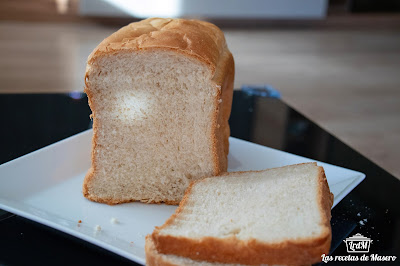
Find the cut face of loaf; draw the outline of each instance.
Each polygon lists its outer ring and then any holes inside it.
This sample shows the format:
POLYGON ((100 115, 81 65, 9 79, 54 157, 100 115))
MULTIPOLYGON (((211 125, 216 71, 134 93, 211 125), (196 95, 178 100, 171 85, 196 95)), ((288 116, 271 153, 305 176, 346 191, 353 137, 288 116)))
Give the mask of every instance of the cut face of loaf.
POLYGON ((254 265, 262 264, 303 265, 319 262, 322 254, 329 252, 331 238, 330 217, 330 210, 333 200, 322 168, 313 163, 308 163, 261 171, 231 173, 218 177, 208 178, 192 183, 175 214, 162 226, 154 231, 152 237, 158 252, 162 254, 170 254, 201 261, 228 263, 236 263, 254 265))
POLYGON ((106 48, 101 44, 98 51, 93 54, 88 64, 86 78, 86 89, 93 114, 93 132, 92 167, 86 177, 83 189, 85 196, 91 200, 113 204, 134 201, 177 204, 181 199, 190 181, 207 176, 216 175, 226 170, 227 162, 229 129, 228 122, 232 98, 233 66, 232 56, 224 45, 217 53, 221 54, 212 61, 205 61, 206 55, 199 52, 191 56, 183 50, 164 48, 175 44, 162 39, 163 34, 168 36, 179 30, 185 32, 188 43, 194 33, 185 29, 195 22, 183 25, 174 20, 153 20, 149 19, 132 28, 132 24, 121 30, 125 39, 118 35, 109 37, 115 42, 118 36, 117 49, 112 41, 106 48), (139 30, 142 34, 138 36, 134 36, 139 30), (154 46, 154 40, 160 42, 154 46), (144 29, 149 31, 143 34, 144 29))

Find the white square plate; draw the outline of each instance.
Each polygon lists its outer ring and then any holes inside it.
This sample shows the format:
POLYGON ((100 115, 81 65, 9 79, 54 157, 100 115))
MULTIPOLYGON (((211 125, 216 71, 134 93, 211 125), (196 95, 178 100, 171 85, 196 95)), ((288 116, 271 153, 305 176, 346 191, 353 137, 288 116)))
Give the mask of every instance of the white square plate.
MULTIPOLYGON (((0 208, 59 230, 104 248, 139 263, 145 264, 145 254, 144 250, 145 236, 153 231, 154 226, 162 225, 167 218, 174 212, 176 206, 160 205, 151 205, 139 203, 130 203, 113 206, 91 202, 82 196, 82 184, 85 175, 90 166, 90 160, 92 129, 84 132, 4 164, 0 166, 0 208), (101 231, 94 231, 96 225, 101 225, 101 231), (111 218, 117 218, 118 224, 111 223, 111 218)), ((229 171, 259 170, 268 168, 313 161, 309 159, 234 138, 230 138, 229 171)), ((366 177, 363 173, 323 163, 319 163, 325 170, 330 189, 334 195, 334 206, 366 177)))

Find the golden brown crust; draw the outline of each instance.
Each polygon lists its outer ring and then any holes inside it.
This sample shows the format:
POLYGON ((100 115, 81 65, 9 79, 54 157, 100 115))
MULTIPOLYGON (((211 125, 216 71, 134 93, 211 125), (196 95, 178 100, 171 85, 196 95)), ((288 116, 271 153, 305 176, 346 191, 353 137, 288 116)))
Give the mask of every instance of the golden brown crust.
MULTIPOLYGON (((246 241, 239 240, 234 236, 228 238, 222 239, 214 237, 205 237, 198 239, 194 239, 182 237, 176 237, 160 234, 160 230, 174 222, 175 217, 181 213, 188 201, 192 189, 195 184, 199 182, 204 182, 205 179, 192 182, 186 192, 184 197, 176 211, 161 227, 156 227, 152 235, 153 240, 159 253, 166 254, 173 254, 179 256, 190 258, 194 260, 225 263, 236 263, 250 265, 268 264, 291 265, 303 265, 312 264, 321 261, 321 256, 323 253, 328 254, 331 242, 331 228, 330 224, 331 212, 330 212, 333 201, 333 196, 329 189, 323 168, 319 166, 319 189, 318 194, 321 197, 320 206, 322 217, 321 225, 324 229, 320 236, 311 238, 305 238, 294 240, 289 239, 278 243, 265 243, 253 239, 246 241)), ((225 173, 216 178, 233 174, 234 173, 225 173)), ((252 172, 262 172, 260 171, 249 171, 252 172)))
POLYGON ((229 152, 229 143, 230 129, 228 120, 231 112, 235 69, 234 68, 234 62, 232 54, 226 49, 224 54, 221 58, 221 66, 214 76, 213 80, 217 83, 217 88, 221 88, 218 97, 214 100, 217 107, 217 111, 214 117, 213 126, 214 160, 214 175, 218 175, 223 172, 227 172, 228 161, 227 157, 229 152))
MULTIPOLYGON (((215 99, 215 115, 212 122, 212 137, 213 144, 212 151, 215 176, 227 170, 227 158, 229 147, 229 127, 228 122, 232 101, 234 77, 234 63, 232 55, 228 50, 224 36, 221 30, 213 24, 197 20, 150 18, 142 21, 129 24, 102 41, 89 56, 85 77, 85 91, 88 96, 89 104, 92 111, 93 124, 92 155, 92 165, 84 180, 83 189, 84 196, 91 200, 112 205, 136 200, 126 200, 98 197, 90 192, 90 184, 96 178, 97 167, 95 156, 97 141, 98 122, 96 118, 96 105, 89 85, 91 66, 96 65, 98 59, 119 53, 157 50, 172 51, 194 58, 208 66, 212 74, 212 79, 217 95, 215 99)), ((159 202, 142 200, 148 203, 157 203, 178 204, 178 201, 163 201, 159 202)))
POLYGON ((122 28, 101 42, 90 55, 88 59, 88 64, 94 64, 97 58, 113 54, 122 51, 136 51, 148 49, 153 49, 174 50, 196 58, 205 63, 211 68, 213 75, 217 67, 221 56, 226 48, 226 42, 223 34, 219 28, 210 23, 198 20, 174 19, 154 18, 150 18, 138 22, 132 23, 122 28))
POLYGON ((154 243, 152 240, 150 234, 146 236, 145 244, 146 264, 146 266, 177 266, 179 265, 169 262, 171 261, 166 260, 161 256, 159 254, 155 248, 154 243))

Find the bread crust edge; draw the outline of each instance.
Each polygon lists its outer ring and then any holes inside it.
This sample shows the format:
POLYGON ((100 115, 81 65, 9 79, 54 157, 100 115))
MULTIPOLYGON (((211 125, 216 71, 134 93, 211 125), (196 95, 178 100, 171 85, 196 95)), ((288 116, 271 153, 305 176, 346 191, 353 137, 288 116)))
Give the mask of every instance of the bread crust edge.
POLYGON ((171 262, 161 256, 160 255, 157 251, 154 244, 153 240, 152 240, 150 235, 147 235, 145 239, 145 248, 146 262, 146 266, 178 266, 180 265, 171 262))

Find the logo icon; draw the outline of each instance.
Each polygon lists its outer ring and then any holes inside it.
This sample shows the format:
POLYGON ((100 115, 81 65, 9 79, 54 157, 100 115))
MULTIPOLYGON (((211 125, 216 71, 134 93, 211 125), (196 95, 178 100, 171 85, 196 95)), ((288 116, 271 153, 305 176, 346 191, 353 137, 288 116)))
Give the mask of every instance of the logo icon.
POLYGON ((358 233, 350 237, 349 237, 344 240, 343 240, 346 244, 348 254, 349 253, 368 253, 369 251, 370 246, 372 242, 371 238, 365 237, 359 233, 358 233))

